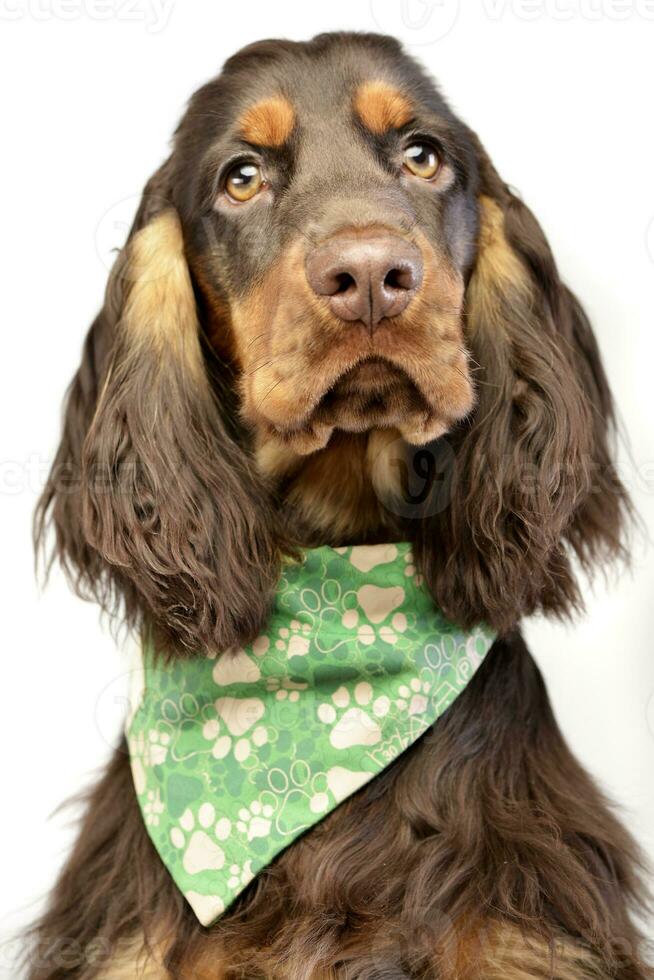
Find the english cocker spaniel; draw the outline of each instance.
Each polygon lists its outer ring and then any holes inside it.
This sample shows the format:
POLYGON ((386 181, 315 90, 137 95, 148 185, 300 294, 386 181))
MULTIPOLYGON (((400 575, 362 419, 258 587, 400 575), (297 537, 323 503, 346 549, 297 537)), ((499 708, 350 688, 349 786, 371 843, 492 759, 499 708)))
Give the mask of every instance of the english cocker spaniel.
POLYGON ((588 569, 620 553, 627 499, 611 460, 612 401, 593 334, 580 304, 562 282, 544 234, 530 211, 499 177, 476 135, 453 113, 431 80, 391 37, 345 33, 320 35, 305 44, 271 39, 244 48, 190 100, 167 159, 148 182, 127 243, 118 256, 68 397, 62 441, 36 518, 39 540, 52 522, 58 556, 76 588, 139 629, 149 656, 150 716, 122 742, 89 798, 79 838, 30 941, 30 980, 147 978, 349 980, 416 978, 640 978, 651 977, 631 911, 644 907, 637 848, 562 740, 537 668, 520 634, 520 620, 536 612, 565 617, 581 605, 572 559, 588 569))

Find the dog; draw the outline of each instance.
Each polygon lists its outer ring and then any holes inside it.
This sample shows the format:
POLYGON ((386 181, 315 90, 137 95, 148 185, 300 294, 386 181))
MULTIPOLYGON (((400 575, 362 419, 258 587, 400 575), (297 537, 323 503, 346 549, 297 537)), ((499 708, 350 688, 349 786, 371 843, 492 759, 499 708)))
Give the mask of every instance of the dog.
POLYGON ((530 211, 500 178, 476 135, 454 114, 433 83, 393 38, 336 32, 302 43, 269 39, 241 49, 190 101, 167 159, 147 184, 129 237, 111 272, 103 308, 92 325, 68 397, 61 444, 35 520, 39 542, 54 524, 56 554, 77 590, 153 637, 164 664, 181 663, 200 653, 221 658, 253 641, 265 628, 283 562, 303 548, 409 542, 424 586, 446 618, 465 630, 484 622, 497 638, 472 680, 426 734, 258 873, 233 905, 209 927, 200 925, 153 847, 138 807, 124 740, 90 794, 76 844, 30 941, 30 980, 143 978, 350 980, 652 977, 633 915, 646 905, 638 848, 562 740, 537 668, 520 633, 520 619, 536 612, 565 618, 582 606, 572 560, 589 569, 624 555, 623 529, 630 505, 612 463, 613 404, 596 342, 582 307, 561 280, 544 234, 530 211))

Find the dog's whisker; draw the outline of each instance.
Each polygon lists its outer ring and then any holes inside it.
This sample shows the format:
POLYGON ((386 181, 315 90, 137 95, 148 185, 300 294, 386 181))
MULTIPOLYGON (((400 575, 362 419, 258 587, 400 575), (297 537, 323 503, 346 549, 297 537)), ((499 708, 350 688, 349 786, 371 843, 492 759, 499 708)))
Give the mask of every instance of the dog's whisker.
POLYGON ((283 379, 280 379, 274 383, 268 390, 263 397, 257 404, 257 409, 261 410, 262 405, 273 391, 282 383, 283 379))

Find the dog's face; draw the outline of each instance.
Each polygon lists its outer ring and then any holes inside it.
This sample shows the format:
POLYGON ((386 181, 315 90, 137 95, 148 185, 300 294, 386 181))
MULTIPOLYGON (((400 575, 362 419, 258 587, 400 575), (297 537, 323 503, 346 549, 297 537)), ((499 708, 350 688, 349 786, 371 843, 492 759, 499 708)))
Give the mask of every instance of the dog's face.
POLYGON ((562 614, 579 600, 568 550, 587 562, 619 549, 623 492, 613 470, 608 440, 612 403, 592 332, 578 303, 562 283, 545 237, 532 214, 500 179, 476 136, 456 117, 417 65, 389 37, 324 35, 308 43, 260 42, 232 57, 219 77, 195 94, 175 136, 172 154, 148 183, 128 242, 118 258, 69 397, 63 440, 40 510, 41 527, 51 512, 60 554, 77 585, 108 607, 120 601, 129 621, 146 621, 172 650, 224 649, 249 639, 264 625, 283 556, 297 544, 408 539, 436 604, 462 626, 484 620, 499 630, 512 629, 521 616, 538 609, 562 614), (388 440, 401 451, 383 470, 389 508, 370 472, 370 450, 388 440), (425 476, 420 493, 411 491, 411 468, 425 476))
POLYGON ((259 442, 276 439, 302 455, 326 446, 335 428, 357 432, 377 427, 396 427, 410 444, 423 444, 441 435, 472 409, 473 395, 461 319, 466 276, 472 260, 477 229, 474 154, 468 138, 435 91, 397 49, 368 50, 348 43, 328 47, 312 60, 301 47, 282 49, 268 61, 257 48, 230 61, 219 83, 207 87, 194 98, 178 138, 185 161, 184 180, 178 192, 194 270, 220 325, 211 332, 225 356, 234 358, 241 376, 242 416, 258 430, 259 442))

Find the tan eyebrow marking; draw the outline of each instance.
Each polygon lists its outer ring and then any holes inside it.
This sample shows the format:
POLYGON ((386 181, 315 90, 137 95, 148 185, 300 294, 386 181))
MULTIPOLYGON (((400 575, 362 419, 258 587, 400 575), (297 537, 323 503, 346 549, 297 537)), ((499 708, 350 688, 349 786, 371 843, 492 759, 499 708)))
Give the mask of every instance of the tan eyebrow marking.
POLYGON ((354 95, 354 108, 364 126, 377 135, 381 135, 393 129, 397 129, 408 123, 413 116, 414 112, 411 102, 403 93, 393 86, 381 80, 371 80, 361 84, 354 95))
POLYGON ((239 126, 241 135, 247 142, 266 147, 279 147, 287 141, 293 131, 296 121, 296 114, 293 106, 284 96, 278 95, 260 101, 247 109, 241 118, 239 126))

